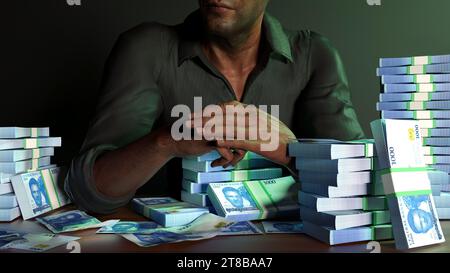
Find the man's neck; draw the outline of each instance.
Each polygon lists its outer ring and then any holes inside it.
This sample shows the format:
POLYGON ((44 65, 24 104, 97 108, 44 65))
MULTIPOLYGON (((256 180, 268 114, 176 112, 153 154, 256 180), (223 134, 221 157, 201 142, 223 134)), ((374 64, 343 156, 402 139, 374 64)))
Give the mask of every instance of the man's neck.
POLYGON ((227 37, 209 36, 207 41, 204 43, 202 48, 209 60, 222 72, 237 73, 244 73, 253 70, 257 62, 261 37, 262 20, 263 16, 262 15, 255 25, 245 33, 242 33, 233 37, 227 37))

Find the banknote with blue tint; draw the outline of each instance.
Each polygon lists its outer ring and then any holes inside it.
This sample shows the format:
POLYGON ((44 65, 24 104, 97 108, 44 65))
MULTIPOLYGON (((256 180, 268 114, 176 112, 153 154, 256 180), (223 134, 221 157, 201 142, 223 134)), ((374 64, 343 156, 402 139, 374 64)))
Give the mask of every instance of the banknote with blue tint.
POLYGON ((263 234, 263 232, 255 225, 249 221, 240 221, 242 222, 237 222, 227 227, 221 229, 218 235, 222 236, 225 235, 246 235, 259 234, 263 234))
POLYGON ((98 219, 89 215, 84 212, 77 210, 73 210, 57 214, 51 215, 49 216, 36 218, 37 221, 42 224, 54 233, 58 233, 74 231, 78 230, 94 228, 98 228, 107 225, 111 225, 119 220, 111 220, 104 222, 99 221, 98 219))
POLYGON ((265 233, 303 233, 303 225, 301 222, 297 221, 268 221, 264 221, 262 222, 264 229, 265 233))
POLYGON ((155 232, 155 229, 163 227, 154 222, 148 221, 139 222, 127 221, 121 221, 112 225, 104 226, 97 231, 97 233, 101 233, 122 234, 142 234, 155 232))
POLYGON ((208 239, 217 235, 214 232, 210 233, 178 233, 167 231, 158 231, 150 234, 123 234, 122 236, 128 240, 142 247, 149 247, 167 243, 174 243, 178 242, 208 239))

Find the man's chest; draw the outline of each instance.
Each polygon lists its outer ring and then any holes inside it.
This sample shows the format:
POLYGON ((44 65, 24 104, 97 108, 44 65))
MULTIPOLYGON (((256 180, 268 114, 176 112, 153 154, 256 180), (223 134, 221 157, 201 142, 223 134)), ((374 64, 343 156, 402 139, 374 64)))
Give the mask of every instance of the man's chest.
POLYGON ((280 109, 280 119, 285 122, 290 120, 296 102, 305 86, 308 81, 304 72, 292 65, 279 62, 272 63, 268 63, 264 69, 236 79, 235 83, 224 75, 218 75, 217 71, 212 71, 206 66, 202 66, 201 63, 191 61, 183 63, 181 66, 172 66, 169 71, 161 73, 160 80, 158 84, 164 104, 165 111, 170 113, 174 106, 179 105, 185 105, 194 110, 194 97, 201 98, 203 106, 238 100, 236 93, 236 86, 240 86, 242 95, 240 101, 245 104, 250 104, 258 106, 263 105, 271 106, 276 104, 280 109))

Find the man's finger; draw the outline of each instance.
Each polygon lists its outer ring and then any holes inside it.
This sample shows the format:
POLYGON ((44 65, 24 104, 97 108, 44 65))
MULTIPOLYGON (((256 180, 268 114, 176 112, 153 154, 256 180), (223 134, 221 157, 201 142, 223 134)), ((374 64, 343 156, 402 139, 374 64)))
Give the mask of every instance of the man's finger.
POLYGON ((215 167, 229 165, 229 163, 233 160, 234 156, 233 152, 229 149, 228 148, 218 147, 217 150, 221 156, 221 158, 214 160, 211 165, 213 167, 215 167))
POLYGON ((236 166, 236 164, 242 160, 246 154, 246 150, 236 149, 234 155, 235 155, 233 159, 230 163, 232 166, 236 166))

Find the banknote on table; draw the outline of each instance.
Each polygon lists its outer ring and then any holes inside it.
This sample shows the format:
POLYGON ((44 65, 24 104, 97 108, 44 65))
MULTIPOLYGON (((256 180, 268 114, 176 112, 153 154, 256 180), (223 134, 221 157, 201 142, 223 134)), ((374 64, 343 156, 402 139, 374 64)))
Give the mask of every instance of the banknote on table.
POLYGON ((59 235, 53 234, 44 233, 34 234, 14 231, 12 230, 0 230, 0 249, 5 249, 10 248, 28 251, 43 252, 56 247, 67 244, 68 243, 80 239, 79 237, 59 235))
POLYGON ((201 233, 178 233, 167 231, 158 231, 148 234, 126 234, 120 235, 130 241, 142 247, 149 247, 169 243, 174 243, 186 241, 191 241, 202 240, 211 238, 215 237, 218 233, 207 233, 209 232, 201 233))
POLYGON ((37 221, 46 227, 51 231, 55 233, 69 232, 79 230, 95 228, 99 228, 105 226, 111 225, 118 222, 120 220, 111 220, 103 222, 100 221, 96 218, 89 215, 84 212, 77 210, 74 210, 65 212, 48 216, 35 218, 37 221))
POLYGON ((278 217, 299 217, 298 195, 299 185, 292 176, 288 176, 275 179, 225 183, 211 183, 207 189, 207 193, 211 202, 219 215, 233 221, 247 221, 261 219, 268 219, 278 217))
POLYGON ((129 240, 142 247, 148 247, 166 243, 172 243, 193 240, 200 240, 212 238, 218 235, 225 228, 230 226, 234 223, 211 213, 201 214, 196 220, 186 225, 173 227, 155 229, 154 232, 147 234, 122 234, 121 236, 129 240))
POLYGON ((248 235, 259 234, 263 234, 263 232, 255 225, 252 222, 248 221, 240 221, 242 222, 237 222, 227 227, 221 229, 218 234, 219 236, 234 235, 248 235))
POLYGON ((375 139, 380 168, 385 168, 385 173, 381 176, 385 193, 387 194, 396 247, 400 249, 405 249, 441 243, 445 241, 431 191, 431 184, 429 179, 422 149, 422 140, 418 122, 411 120, 377 120, 371 123, 372 131, 375 139))
POLYGON ((111 234, 143 234, 155 232, 155 229, 163 227, 152 221, 142 221, 138 222, 134 221, 120 221, 111 225, 106 225, 100 228, 96 233, 111 234))
POLYGON ((265 233, 303 233, 303 223, 299 221, 263 221, 262 223, 265 233))

